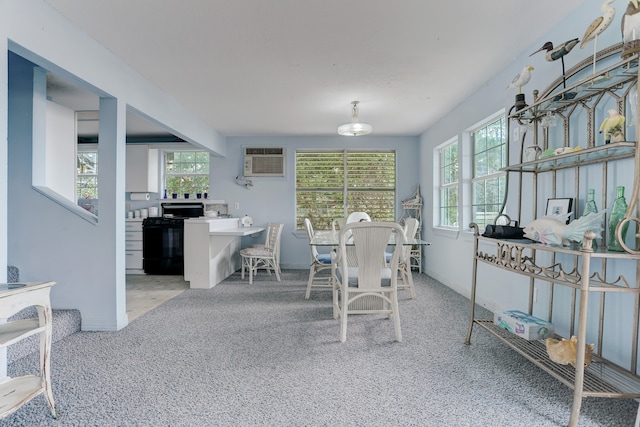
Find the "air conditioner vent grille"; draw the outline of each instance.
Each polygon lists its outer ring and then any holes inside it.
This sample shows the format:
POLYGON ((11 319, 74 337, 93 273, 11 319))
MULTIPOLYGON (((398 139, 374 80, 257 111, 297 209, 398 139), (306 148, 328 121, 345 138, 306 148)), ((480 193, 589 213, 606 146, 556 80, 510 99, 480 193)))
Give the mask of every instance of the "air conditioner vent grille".
POLYGON ((284 153, 284 149, 282 148, 275 148, 268 147, 264 148, 246 148, 245 150, 245 154, 248 155, 283 155, 284 153))
POLYGON ((284 148, 264 147, 258 148, 244 148, 244 176, 285 176, 285 155, 284 148))

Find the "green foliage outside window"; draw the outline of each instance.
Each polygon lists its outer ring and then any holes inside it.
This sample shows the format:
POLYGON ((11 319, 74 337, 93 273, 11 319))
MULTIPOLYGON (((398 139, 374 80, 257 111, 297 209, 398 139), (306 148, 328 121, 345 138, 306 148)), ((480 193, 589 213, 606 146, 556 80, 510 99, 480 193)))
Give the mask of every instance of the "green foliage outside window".
POLYGON ((458 143, 457 140, 439 150, 440 168, 440 225, 446 227, 457 227, 459 222, 458 215, 458 188, 459 174, 458 143))
POLYGON ((297 151, 296 156, 296 215, 297 229, 304 229, 304 219, 309 217, 315 229, 321 230, 330 229, 333 219, 346 217, 350 213, 358 211, 367 212, 374 221, 395 221, 395 190, 396 184, 395 169, 395 152, 377 151, 370 152, 360 151, 297 151))
POLYGON ((492 224, 494 220, 500 212, 506 189, 506 178, 504 173, 499 170, 506 165, 506 140, 505 119, 502 117, 477 130, 473 134, 473 146, 474 174, 472 186, 472 221, 478 224, 481 230, 488 224, 492 224))
POLYGON ((190 194, 190 197, 195 198, 197 193, 209 192, 209 153, 204 151, 182 151, 178 152, 165 152, 165 186, 168 198, 174 193, 178 195, 178 198, 183 198, 185 193, 190 194))
POLYGON ((76 190, 78 199, 98 199, 98 155, 97 151, 79 151, 77 154, 76 190))

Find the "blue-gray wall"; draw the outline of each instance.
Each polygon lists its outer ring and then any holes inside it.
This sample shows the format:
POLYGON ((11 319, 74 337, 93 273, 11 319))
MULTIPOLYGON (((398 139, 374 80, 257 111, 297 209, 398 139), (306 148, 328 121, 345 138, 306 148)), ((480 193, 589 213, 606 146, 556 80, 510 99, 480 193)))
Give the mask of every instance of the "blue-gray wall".
POLYGON ((228 201, 230 211, 235 217, 247 214, 253 218, 255 224, 265 224, 269 222, 279 222, 285 225, 282 238, 281 261, 284 268, 309 268, 309 254, 308 241, 304 229, 295 234, 295 150, 300 149, 367 149, 396 150, 397 186, 396 196, 397 218, 402 213, 401 200, 407 198, 412 194, 419 182, 419 146, 417 137, 390 137, 376 136, 346 137, 337 136, 333 137, 241 137, 227 138, 227 156, 223 158, 212 157, 212 197, 228 201), (243 159, 243 148, 253 146, 286 147, 286 178, 252 178, 253 186, 248 189, 235 184, 235 176, 242 175, 243 159), (237 201, 241 208, 236 211, 233 206, 237 201))

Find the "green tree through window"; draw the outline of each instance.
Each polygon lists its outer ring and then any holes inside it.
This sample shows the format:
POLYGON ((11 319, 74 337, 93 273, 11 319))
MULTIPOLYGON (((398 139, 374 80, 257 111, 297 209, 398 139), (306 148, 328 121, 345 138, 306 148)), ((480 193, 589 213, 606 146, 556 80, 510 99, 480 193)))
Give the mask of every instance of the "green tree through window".
POLYGON ((395 221, 395 151, 351 151, 343 150, 341 151, 296 151, 296 217, 297 229, 304 229, 304 218, 309 218, 316 230, 329 229, 334 218, 346 217, 350 212, 362 211, 367 212, 374 221, 395 221))
POLYGON ((174 192, 180 198, 184 197, 185 192, 191 195, 189 197, 195 198, 197 193, 209 192, 209 153, 205 151, 176 151, 174 152, 165 152, 165 189, 169 198, 174 192))
POLYGON ((440 226, 447 227, 457 227, 459 223, 458 198, 459 169, 458 146, 457 139, 438 149, 440 170, 440 226))
POLYGON ((91 151, 78 151, 77 156, 76 187, 78 199, 98 199, 98 154, 96 149, 91 151))
POLYGON ((506 164, 506 141, 505 120, 503 116, 475 130, 472 134, 473 164, 474 170, 472 182, 472 221, 479 225, 481 231, 488 224, 492 224, 499 212, 505 195, 506 181, 505 172, 500 171, 506 164))

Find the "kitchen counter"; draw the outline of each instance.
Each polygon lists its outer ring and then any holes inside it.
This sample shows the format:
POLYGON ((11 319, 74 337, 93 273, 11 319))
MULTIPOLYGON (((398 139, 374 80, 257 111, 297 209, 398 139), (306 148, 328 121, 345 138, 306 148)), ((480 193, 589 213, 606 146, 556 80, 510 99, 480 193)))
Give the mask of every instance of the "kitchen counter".
POLYGON ((210 235, 215 236, 213 235, 224 236, 247 236, 255 234, 265 230, 265 227, 240 227, 236 228, 218 230, 210 231, 210 235))
POLYGON ((239 269, 241 265, 241 258, 239 253, 241 246, 241 237, 245 236, 254 235, 263 231, 265 227, 241 227, 239 218, 224 218, 203 217, 184 220, 184 275, 185 281, 190 281, 190 288, 209 289, 216 285, 239 269))

